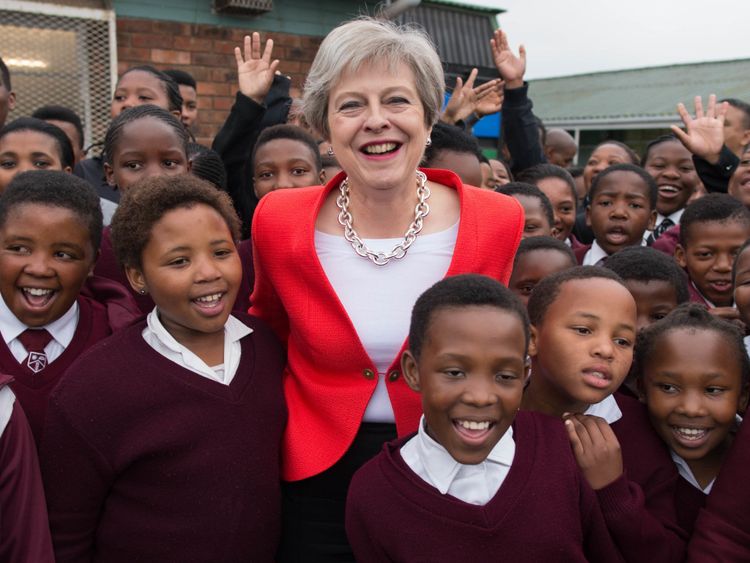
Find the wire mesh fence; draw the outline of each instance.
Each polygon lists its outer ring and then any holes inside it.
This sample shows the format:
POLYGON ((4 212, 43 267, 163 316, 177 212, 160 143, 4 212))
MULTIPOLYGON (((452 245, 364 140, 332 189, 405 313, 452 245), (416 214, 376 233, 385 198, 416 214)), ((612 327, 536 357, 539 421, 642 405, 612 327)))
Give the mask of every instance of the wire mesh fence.
MULTIPOLYGON (((115 44, 111 36, 114 32, 113 18, 104 10, 80 10, 73 8, 60 7, 58 14, 21 9, 6 9, 0 2, 0 55, 10 70, 12 87, 18 97, 16 107, 10 118, 28 115, 43 105, 61 105, 74 110, 84 122, 84 146, 103 141, 109 121, 109 106, 111 98, 113 68, 116 68, 116 55, 112 51, 115 44)), ((23 3, 14 2, 15 8, 20 8, 23 3)))

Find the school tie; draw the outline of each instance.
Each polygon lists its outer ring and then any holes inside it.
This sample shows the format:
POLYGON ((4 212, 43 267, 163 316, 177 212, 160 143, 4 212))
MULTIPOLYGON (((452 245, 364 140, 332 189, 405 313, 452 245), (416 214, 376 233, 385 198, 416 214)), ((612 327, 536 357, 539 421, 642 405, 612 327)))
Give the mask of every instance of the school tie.
POLYGON ((47 366, 48 360, 44 350, 46 346, 52 339, 52 335, 45 329, 27 329, 17 337, 27 351, 26 365, 32 372, 37 373, 41 371, 47 366))
POLYGON ((665 218, 654 230, 652 234, 648 237, 647 244, 650 245, 661 236, 664 232, 676 224, 669 218, 665 218))

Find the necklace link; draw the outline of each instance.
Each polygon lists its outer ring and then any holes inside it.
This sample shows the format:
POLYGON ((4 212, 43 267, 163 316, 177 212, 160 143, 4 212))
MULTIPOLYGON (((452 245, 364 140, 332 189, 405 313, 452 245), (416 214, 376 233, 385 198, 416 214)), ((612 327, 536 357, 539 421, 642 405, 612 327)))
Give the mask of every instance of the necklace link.
POLYGON ((395 245, 391 252, 376 252, 371 250, 358 235, 353 226, 353 219, 349 208, 350 202, 348 177, 343 180, 340 186, 340 194, 336 199, 336 204, 339 209, 338 221, 344 228, 344 236, 358 255, 368 259, 378 266, 383 266, 387 264, 393 259, 402 259, 423 228, 424 219, 429 213, 430 209, 427 200, 431 196, 430 188, 426 185, 427 177, 422 171, 416 171, 418 203, 415 207, 415 217, 405 234, 402 241, 395 245))

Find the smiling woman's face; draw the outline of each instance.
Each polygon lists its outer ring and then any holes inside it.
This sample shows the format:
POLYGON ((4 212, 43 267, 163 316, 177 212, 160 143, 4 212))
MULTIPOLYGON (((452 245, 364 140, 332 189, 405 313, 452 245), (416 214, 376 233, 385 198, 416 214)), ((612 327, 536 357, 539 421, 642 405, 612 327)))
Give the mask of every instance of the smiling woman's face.
POLYGON ((414 74, 407 65, 401 63, 394 73, 381 63, 362 66, 356 73, 346 72, 330 92, 328 107, 328 122, 330 133, 330 141, 337 159, 350 178, 350 184, 356 189, 385 190, 415 185, 415 171, 422 157, 430 130, 425 123, 424 109, 415 84, 414 74))

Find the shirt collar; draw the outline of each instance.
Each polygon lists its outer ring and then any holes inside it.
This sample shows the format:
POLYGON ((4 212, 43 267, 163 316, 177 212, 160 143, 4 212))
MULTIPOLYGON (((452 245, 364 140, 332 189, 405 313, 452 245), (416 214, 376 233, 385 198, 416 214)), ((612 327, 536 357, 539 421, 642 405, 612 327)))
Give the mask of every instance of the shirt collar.
POLYGON ((687 481, 691 485, 705 494, 709 494, 713 486, 715 479, 710 482, 705 488, 701 487, 694 475, 691 469, 686 461, 670 449, 670 454, 675 464, 676 464, 679 475, 687 481))
POLYGON ((597 416, 604 419, 608 424, 612 424, 622 418, 622 413, 616 400, 613 395, 609 395, 605 399, 598 403, 589 406, 583 414, 597 416))
POLYGON ((583 265, 596 265, 599 261, 608 257, 609 255, 598 243, 596 240, 594 240, 591 247, 587 252, 585 256, 583 261, 583 265))
MULTIPOLYGON (((420 421, 417 439, 417 453, 421 460, 423 465, 433 484, 442 494, 446 494, 458 473, 464 465, 456 461, 442 445, 437 442, 426 432, 424 414, 420 421)), ((515 444, 513 438, 513 430, 510 426, 502 437, 490 452, 484 463, 489 462, 511 467, 515 452, 515 444)))
MULTIPOLYGON (((73 338, 77 327, 79 315, 79 306, 76 300, 73 305, 59 318, 45 326, 33 328, 45 329, 49 332, 53 339, 65 348, 69 345, 73 338)), ((4 299, 0 298, 0 333, 7 344, 18 338, 21 333, 30 328, 19 320, 9 308, 5 302, 4 299)))
POLYGON ((667 216, 665 216, 657 212, 657 218, 655 224, 657 228, 665 219, 669 219, 676 225, 680 224, 681 217, 683 213, 685 208, 682 208, 678 210, 667 216))
MULTIPOLYGON (((185 363, 190 364, 197 360, 205 365, 205 363, 187 348, 178 342, 166 329, 161 322, 156 306, 147 317, 147 325, 159 342, 166 348, 176 353, 181 354, 185 363)), ((224 327, 225 333, 225 350, 227 344, 239 340, 252 332, 251 328, 247 326, 231 315, 230 314, 224 327)))

